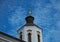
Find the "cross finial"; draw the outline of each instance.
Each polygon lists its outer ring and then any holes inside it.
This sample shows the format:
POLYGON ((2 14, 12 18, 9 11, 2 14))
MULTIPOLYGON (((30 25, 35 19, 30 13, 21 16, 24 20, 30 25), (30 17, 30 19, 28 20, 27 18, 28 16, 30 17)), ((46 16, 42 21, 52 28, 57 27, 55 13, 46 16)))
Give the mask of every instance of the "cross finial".
POLYGON ((31 16, 31 8, 29 8, 28 11, 28 15, 31 16))

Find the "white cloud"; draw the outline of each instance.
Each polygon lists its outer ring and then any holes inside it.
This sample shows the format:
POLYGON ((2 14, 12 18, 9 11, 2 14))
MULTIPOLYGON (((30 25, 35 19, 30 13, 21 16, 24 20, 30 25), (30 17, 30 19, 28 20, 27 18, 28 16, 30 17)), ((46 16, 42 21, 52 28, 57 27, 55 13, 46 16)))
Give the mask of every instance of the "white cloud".
POLYGON ((14 29, 10 30, 8 34, 13 35, 11 36, 18 38, 18 33, 15 29, 13 30, 14 29), (15 35, 16 36, 14 36, 14 35, 15 35))
POLYGON ((57 21, 56 24, 58 30, 60 30, 60 21, 57 21))
POLYGON ((51 42, 49 41, 53 42, 55 41, 56 42, 60 42, 60 38, 59 40, 60 36, 60 31, 58 30, 50 30, 46 32, 45 36, 42 37, 44 37, 43 41, 46 42, 51 42))
POLYGON ((51 11, 52 5, 50 4, 45 5, 45 7, 40 6, 43 4, 37 3, 36 2, 37 8, 36 7, 33 11, 34 16, 36 20, 35 19, 35 23, 40 25, 41 24, 46 25, 46 26, 51 24, 51 22, 52 18, 50 12, 51 14, 51 11), (37 4, 38 4, 38 5, 37 6, 37 4))
POLYGON ((12 11, 12 15, 8 18, 10 24, 13 25, 17 26, 22 23, 19 23, 23 21, 22 17, 23 19, 24 17, 24 15, 23 15, 25 11, 24 11, 22 7, 18 7, 13 13, 12 11))
POLYGON ((60 0, 50 0, 52 3, 55 9, 56 9, 60 10, 60 0))

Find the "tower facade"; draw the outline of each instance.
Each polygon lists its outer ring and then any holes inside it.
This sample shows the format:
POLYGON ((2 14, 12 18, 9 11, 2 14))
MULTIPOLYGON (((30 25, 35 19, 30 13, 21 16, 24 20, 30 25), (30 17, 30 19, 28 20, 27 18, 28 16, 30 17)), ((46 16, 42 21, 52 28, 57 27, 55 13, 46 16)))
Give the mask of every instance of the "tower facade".
POLYGON ((28 16, 25 18, 26 22, 27 23, 18 30, 19 37, 20 39, 25 41, 28 42, 42 42, 42 29, 33 23, 34 19, 34 17, 29 15, 30 16, 28 16))

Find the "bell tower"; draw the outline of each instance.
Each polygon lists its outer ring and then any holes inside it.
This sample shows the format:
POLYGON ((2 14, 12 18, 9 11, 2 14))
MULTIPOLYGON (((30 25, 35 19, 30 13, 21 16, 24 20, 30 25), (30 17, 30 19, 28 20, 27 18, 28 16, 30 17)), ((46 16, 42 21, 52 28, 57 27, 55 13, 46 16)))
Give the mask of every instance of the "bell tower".
POLYGON ((19 38, 24 41, 29 42, 42 42, 42 29, 36 25, 34 23, 34 18, 35 17, 31 16, 31 9, 29 7, 28 12, 28 16, 24 19, 26 20, 26 24, 19 29, 18 30, 19 38))

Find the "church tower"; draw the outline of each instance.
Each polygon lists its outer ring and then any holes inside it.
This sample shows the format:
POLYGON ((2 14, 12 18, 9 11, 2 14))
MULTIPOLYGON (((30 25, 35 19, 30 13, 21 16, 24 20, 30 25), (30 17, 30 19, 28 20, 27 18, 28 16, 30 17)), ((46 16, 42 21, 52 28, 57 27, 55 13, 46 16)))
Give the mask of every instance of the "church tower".
POLYGON ((34 21, 34 18, 35 17, 31 16, 31 9, 29 9, 28 12, 29 15, 25 18, 26 22, 27 23, 18 30, 19 38, 24 41, 29 42, 42 42, 42 29, 36 25, 35 25, 33 21, 34 21))

